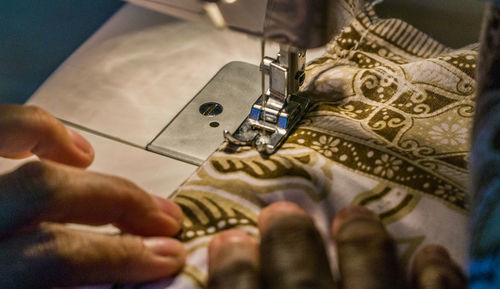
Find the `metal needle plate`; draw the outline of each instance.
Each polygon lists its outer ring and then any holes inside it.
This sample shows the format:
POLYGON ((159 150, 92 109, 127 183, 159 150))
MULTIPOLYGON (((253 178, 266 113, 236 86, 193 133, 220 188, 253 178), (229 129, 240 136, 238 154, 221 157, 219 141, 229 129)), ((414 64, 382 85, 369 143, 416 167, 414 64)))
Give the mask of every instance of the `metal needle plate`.
POLYGON ((258 66, 242 62, 231 62, 224 66, 212 79, 184 108, 161 132, 148 146, 148 150, 190 163, 199 165, 209 157, 221 144, 224 140, 223 134, 224 130, 235 131, 246 118, 253 103, 257 100, 261 93, 261 74, 258 66))

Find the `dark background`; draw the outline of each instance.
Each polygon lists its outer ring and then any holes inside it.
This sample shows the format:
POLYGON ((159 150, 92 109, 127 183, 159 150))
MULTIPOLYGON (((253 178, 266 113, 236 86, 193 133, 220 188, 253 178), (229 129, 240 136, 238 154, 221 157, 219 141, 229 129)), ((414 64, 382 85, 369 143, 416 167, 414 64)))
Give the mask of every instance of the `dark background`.
POLYGON ((117 0, 0 0, 0 102, 19 103, 24 103, 55 69, 111 16, 116 11, 123 5, 123 1, 117 0))
MULTIPOLYGON (((124 4, 119 0, 0 0, 0 102, 24 103, 55 69, 113 14, 124 4)), ((482 8, 483 1, 475 0, 386 0, 375 8, 380 16, 402 18, 445 44, 455 48, 477 41, 481 24, 482 8), (454 27, 461 27, 454 33, 450 33, 449 26, 454 27), (408 9, 409 4, 413 5, 420 9, 408 9)))

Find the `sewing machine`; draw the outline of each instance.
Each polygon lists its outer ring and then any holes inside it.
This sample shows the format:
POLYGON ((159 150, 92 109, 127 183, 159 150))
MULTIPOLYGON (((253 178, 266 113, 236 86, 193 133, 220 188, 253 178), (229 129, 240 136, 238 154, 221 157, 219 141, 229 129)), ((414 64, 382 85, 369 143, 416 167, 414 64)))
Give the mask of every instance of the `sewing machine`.
MULTIPOLYGON (((250 121, 252 107, 266 113, 266 120, 281 117, 273 112, 285 108, 286 100, 293 100, 300 79, 292 81, 292 87, 285 93, 274 85, 288 83, 283 77, 285 71, 301 72, 304 61, 301 49, 320 45, 327 40, 323 37, 313 45, 300 45, 294 42, 297 49, 283 44, 283 51, 269 40, 266 45, 266 51, 283 55, 291 54, 297 65, 289 67, 283 56, 280 60, 263 57, 258 27, 264 23, 267 1, 250 0, 221 1, 218 7, 229 29, 216 29, 207 20, 207 11, 199 0, 129 0, 134 3, 162 12, 162 14, 128 4, 119 11, 52 74, 27 103, 42 107, 81 133, 92 142, 96 151, 96 161, 90 169, 123 176, 132 180, 150 192, 167 196, 191 174, 224 140, 224 129, 227 138, 236 143, 242 139, 238 131, 240 125, 250 121), (263 105, 258 98, 263 94, 260 64, 267 75, 264 94, 277 92, 278 97, 269 99, 263 105), (233 9, 249 1, 253 4, 248 13, 236 13, 233 9), (271 66, 276 72, 276 82, 270 85, 271 66)), ((445 19, 443 12, 460 13, 471 17, 460 17, 466 22, 480 21, 480 0, 407 1, 417 6, 431 7, 448 5, 452 8, 437 11, 445 19)), ((251 139, 256 146, 268 154, 279 146, 282 136, 274 144, 258 145, 255 135, 250 135, 247 140, 251 139)), ((4 171, 18 165, 19 161, 1 160, 0 169, 4 171)), ((323 48, 307 50, 308 59, 313 59, 322 54, 323 48)), ((463 28, 458 36, 462 41, 458 46, 472 42, 463 28)), ((387 0, 380 5, 401 6, 395 1, 387 0)), ((309 41, 300 35, 295 41, 309 41)), ((451 25, 434 25, 442 29, 451 25)), ((426 21, 414 24, 418 27, 426 21)))
MULTIPOLYGON (((208 116, 216 116, 229 108, 234 115, 229 118, 221 116, 224 121, 212 121, 208 124, 213 128, 221 126, 225 140, 236 146, 252 145, 265 156, 274 153, 301 119, 307 108, 309 101, 307 97, 299 95, 299 88, 304 79, 304 71, 306 60, 306 49, 317 48, 327 43, 343 27, 349 23, 353 15, 346 11, 352 8, 345 1, 335 0, 296 1, 284 0, 223 0, 219 1, 205 0, 165 0, 161 1, 131 0, 129 1, 192 21, 212 22, 218 28, 227 28, 259 37, 260 39, 279 43, 279 51, 275 58, 266 56, 264 42, 261 46, 260 74, 261 90, 259 94, 256 90, 258 81, 252 77, 253 72, 238 70, 234 63, 225 66, 148 147, 150 150, 197 164, 201 163, 222 142, 219 132, 212 130, 212 134, 206 134, 204 130, 193 131, 192 120, 199 118, 197 124, 204 123, 196 111, 208 116), (239 71, 229 79, 225 74, 233 74, 234 69, 239 71), (247 116, 243 121, 239 116, 247 116), (235 124, 240 125, 232 130, 235 124)), ((403 18, 426 19, 433 9, 438 13, 434 18, 445 22, 449 21, 449 15, 457 16, 466 8, 470 8, 470 2, 462 1, 429 3, 425 1, 414 2, 410 1, 389 1, 377 4, 378 14, 398 15, 403 18)), ((439 36, 455 35, 440 30, 444 25, 434 22, 433 25, 424 25, 426 30, 439 36)), ((476 19, 478 23, 463 23, 473 31, 478 29, 481 16, 460 18, 476 19)), ((364 6, 361 2, 354 14, 358 13, 364 6)), ((466 41, 462 33, 460 41, 466 41)))
MULTIPOLYGON (((386 0, 380 1, 367 0, 363 2, 378 2, 374 9, 381 18, 396 18, 403 19, 447 45, 454 48, 458 48, 466 44, 477 42, 478 33, 481 23, 482 10, 484 5, 483 1, 469 0, 386 0), (458 20, 460 21, 460 30, 456 31, 451 24, 458 20)), ((265 15, 263 11, 266 6, 267 0, 250 1, 244 0, 221 0, 212 2, 217 2, 220 9, 228 23, 230 28, 258 34, 258 27, 262 28, 262 22, 265 15)), ((207 12, 203 5, 204 1, 196 0, 126 0, 132 3, 173 16, 192 21, 203 21, 206 17, 207 12)), ((330 21, 339 16, 334 9, 330 9, 330 15, 335 15, 335 17, 330 16, 330 21)), ((335 4, 340 1, 328 1, 335 4)))
MULTIPOLYGON (((206 116, 217 116, 230 106, 234 115, 226 122, 222 122, 224 137, 229 143, 235 146, 253 145, 261 154, 270 155, 276 151, 306 112, 309 102, 308 97, 299 95, 299 89, 305 77, 306 49, 319 47, 327 43, 333 34, 349 22, 349 18, 340 16, 345 14, 338 13, 338 17, 329 17, 330 11, 344 11, 347 7, 341 7, 341 1, 329 0, 313 1, 265 0, 261 1, 249 0, 211 2, 210 1, 178 2, 178 7, 191 7, 196 4, 217 28, 230 28, 237 31, 256 36, 262 39, 261 50, 260 72, 250 66, 237 68, 243 64, 230 63, 219 71, 215 76, 148 147, 151 150, 195 163, 199 163, 221 144, 220 135, 207 134, 202 130, 187 134, 193 127, 186 124, 196 117, 196 110, 206 116), (265 40, 279 43, 279 51, 275 58, 265 55, 265 40), (203 143, 204 154, 200 154, 199 143, 203 143), (261 92, 255 91, 260 82, 261 92), (238 125, 232 133, 234 124, 238 125), (256 81, 259 73, 260 81, 256 81), (231 108, 231 102, 236 104, 231 108)), ((210 122, 211 127, 221 127, 221 122, 210 122)))

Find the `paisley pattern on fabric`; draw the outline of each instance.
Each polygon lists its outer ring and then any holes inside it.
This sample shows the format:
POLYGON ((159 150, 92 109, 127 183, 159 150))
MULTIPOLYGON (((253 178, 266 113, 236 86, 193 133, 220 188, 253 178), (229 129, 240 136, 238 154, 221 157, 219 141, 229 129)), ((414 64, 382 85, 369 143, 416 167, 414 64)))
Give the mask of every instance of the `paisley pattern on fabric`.
MULTIPOLYGON (((187 260, 188 266, 178 277, 160 284, 146 285, 147 288, 202 288, 206 278, 206 247, 212 235, 229 228, 240 228, 257 236, 256 222, 259 211, 267 204, 283 200, 296 202, 312 215, 322 234, 327 238, 329 224, 333 216, 342 208, 351 204, 366 206, 378 214, 397 241, 403 261, 407 264, 418 248, 431 243, 444 245, 459 262, 465 262, 466 221, 469 204, 466 181, 468 172, 469 130, 474 111, 475 73, 477 46, 455 50, 449 49, 402 21, 394 19, 379 20, 369 9, 359 15, 328 45, 325 54, 308 65, 302 92, 313 98, 313 104, 303 121, 278 152, 268 158, 263 158, 253 148, 243 147, 235 152, 221 146, 173 196, 183 209, 187 216, 181 237, 190 253, 187 260)), ((359 9, 355 1, 344 2, 350 12, 359 9)))

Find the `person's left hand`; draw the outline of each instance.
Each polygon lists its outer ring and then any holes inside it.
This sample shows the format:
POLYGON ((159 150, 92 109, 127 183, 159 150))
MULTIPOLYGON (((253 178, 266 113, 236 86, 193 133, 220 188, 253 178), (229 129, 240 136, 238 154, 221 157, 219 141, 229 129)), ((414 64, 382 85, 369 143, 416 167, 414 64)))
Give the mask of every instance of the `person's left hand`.
POLYGON ((406 276, 402 267, 398 261, 395 243, 375 214, 362 207, 350 207, 343 210, 335 217, 332 226, 332 234, 336 247, 340 272, 340 283, 335 282, 331 272, 330 265, 323 241, 312 220, 303 210, 293 203, 281 202, 265 208, 259 218, 259 228, 261 235, 260 247, 257 241, 244 232, 236 230, 225 231, 214 237, 209 246, 209 289, 292 289, 296 288, 319 289, 333 288, 356 289, 400 289, 404 288, 433 289, 466 289, 466 280, 460 268, 453 262, 445 249, 439 246, 428 246, 417 253, 413 263, 410 281, 406 281, 406 276))
POLYGON ((94 158, 94 151, 90 143, 75 131, 65 126, 58 120, 43 109, 33 106, 25 106, 5 104, 0 104, 0 157, 20 159, 35 155, 42 159, 48 159, 60 163, 73 166, 85 168, 91 164, 94 158))
POLYGON ((181 208, 172 201, 149 194, 133 183, 123 178, 82 170, 91 164, 94 154, 92 147, 82 136, 67 128, 55 118, 40 108, 0 104, 0 157, 21 158, 36 155, 43 160, 30 162, 9 173, 0 176, 0 288, 51 288, 55 286, 73 286, 112 283, 133 283, 149 281, 173 275, 183 267, 186 253, 181 243, 172 237, 180 231, 183 217, 181 208), (90 225, 113 224, 125 234, 116 235, 102 234, 68 228, 64 223, 76 223, 90 225))

